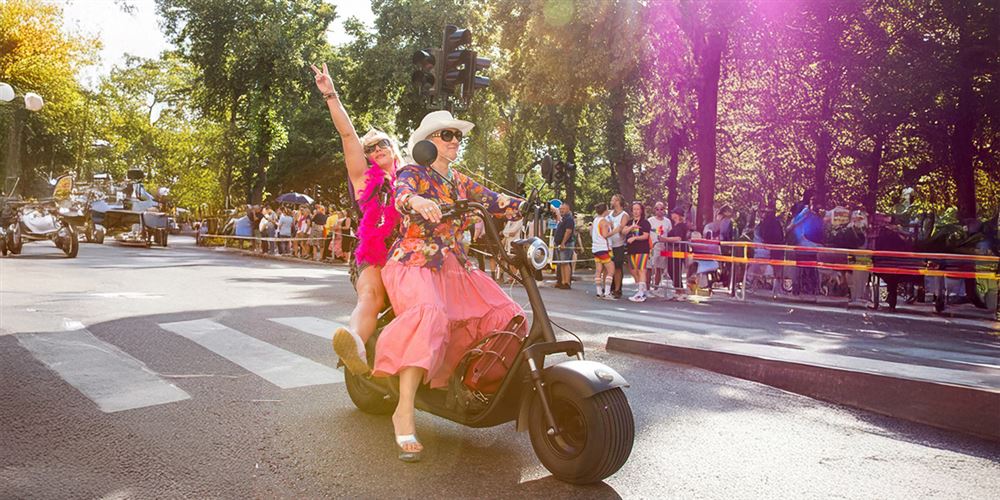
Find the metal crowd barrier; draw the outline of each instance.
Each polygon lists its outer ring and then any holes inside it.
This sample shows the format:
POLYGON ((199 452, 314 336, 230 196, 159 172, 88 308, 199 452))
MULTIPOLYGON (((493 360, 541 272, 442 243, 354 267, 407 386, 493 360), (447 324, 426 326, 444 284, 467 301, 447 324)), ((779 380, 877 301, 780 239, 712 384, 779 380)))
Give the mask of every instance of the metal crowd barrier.
MULTIPOLYGON (((669 243, 661 255, 682 263, 692 260, 697 261, 712 261, 731 264, 729 287, 730 294, 745 301, 745 289, 744 276, 749 265, 756 264, 785 268, 790 267, 839 271, 859 271, 879 275, 891 275, 990 280, 1000 283, 1000 256, 929 253, 780 245, 738 241, 724 241, 696 239, 686 242, 669 243), (769 258, 750 257, 750 249, 760 249, 778 253, 781 258, 769 258)), ((670 269, 671 277, 680 276, 679 269, 670 269)), ((944 280, 940 279, 940 287, 944 287, 944 280)))

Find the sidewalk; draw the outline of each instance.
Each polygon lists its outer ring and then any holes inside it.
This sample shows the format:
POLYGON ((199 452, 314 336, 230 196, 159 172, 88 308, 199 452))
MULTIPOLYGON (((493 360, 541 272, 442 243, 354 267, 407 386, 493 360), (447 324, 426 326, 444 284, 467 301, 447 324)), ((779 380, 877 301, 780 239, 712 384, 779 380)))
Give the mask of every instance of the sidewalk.
MULTIPOLYGON (((701 307, 698 312, 720 312, 706 328, 704 317, 691 316, 691 320, 664 320, 658 328, 638 328, 634 325, 622 325, 644 333, 612 336, 607 340, 607 350, 642 355, 693 366, 765 384, 818 399, 1000 441, 1000 321, 924 315, 919 309, 904 315, 813 304, 753 300, 745 302, 726 297, 670 309, 682 316, 685 307, 701 307), (763 306, 774 316, 772 326, 758 327, 753 323, 751 309, 758 313, 763 306), (830 322, 830 316, 843 318, 841 325, 819 325, 830 322)), ((662 308, 656 301, 648 301, 640 307, 651 312, 662 308)))

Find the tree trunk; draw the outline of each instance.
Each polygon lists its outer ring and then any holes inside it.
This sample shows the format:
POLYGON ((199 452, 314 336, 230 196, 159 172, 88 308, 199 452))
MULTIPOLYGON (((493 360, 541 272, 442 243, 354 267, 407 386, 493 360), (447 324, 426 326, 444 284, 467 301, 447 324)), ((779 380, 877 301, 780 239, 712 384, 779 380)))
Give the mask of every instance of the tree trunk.
POLYGON ((679 162, 679 157, 681 149, 681 135, 678 133, 673 136, 670 146, 670 156, 668 162, 668 171, 667 188, 668 192, 667 203, 667 211, 676 207, 677 199, 677 182, 679 162))
POLYGON ((623 79, 623 81, 615 85, 610 91, 608 104, 611 112, 607 123, 608 155, 608 160, 612 170, 612 180, 616 185, 618 193, 622 194, 627 204, 633 201, 635 196, 635 175, 632 163, 626 148, 625 131, 626 91, 624 82, 628 79, 623 79))
POLYGON ((814 181, 814 203, 825 209, 828 191, 827 179, 829 170, 832 139, 830 131, 833 117, 833 100, 839 89, 839 77, 834 77, 832 70, 827 72, 827 84, 824 90, 822 99, 819 119, 817 123, 814 181))
POLYGON ((726 43, 726 35, 722 32, 713 32, 708 35, 699 63, 699 80, 697 88, 698 106, 696 120, 697 141, 695 150, 698 156, 699 168, 699 185, 697 215, 695 226, 701 228, 705 222, 713 219, 716 161, 716 129, 718 105, 718 95, 722 53, 726 43))
POLYGON ((884 150, 885 134, 879 133, 875 138, 875 144, 871 154, 867 170, 867 190, 865 198, 865 209, 873 221, 877 208, 877 200, 879 185, 879 180, 881 164, 884 150))
POLYGON ((974 147, 973 138, 977 120, 975 100, 976 98, 973 87, 974 66, 969 53, 968 31, 962 29, 960 33, 961 38, 958 58, 959 88, 957 114, 951 141, 951 153, 957 192, 957 205, 959 219, 977 217, 975 180, 973 159, 974 155, 974 147))
MULTIPOLYGON (((575 169, 572 171, 567 171, 566 180, 566 200, 572 209, 576 211, 575 196, 575 169)), ((576 139, 575 135, 564 145, 567 164, 576 164, 576 139)))

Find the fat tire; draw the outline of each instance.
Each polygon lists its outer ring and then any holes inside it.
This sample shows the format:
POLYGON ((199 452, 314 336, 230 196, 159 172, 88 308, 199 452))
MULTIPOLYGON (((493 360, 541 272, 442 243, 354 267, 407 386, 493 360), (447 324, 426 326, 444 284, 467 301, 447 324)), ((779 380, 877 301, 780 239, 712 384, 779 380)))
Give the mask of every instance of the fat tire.
POLYGON ((391 414, 395 409, 396 403, 393 399, 366 386, 361 376, 354 375, 344 367, 345 385, 349 396, 351 400, 358 409, 366 413, 377 415, 384 415, 391 414))
POLYGON ((621 388, 614 388, 583 399, 565 384, 555 384, 550 389, 550 405, 571 404, 579 410, 586 424, 586 438, 582 450, 573 457, 563 457, 552 445, 546 432, 547 426, 540 400, 537 395, 532 400, 529 416, 529 430, 532 446, 541 462, 557 479, 574 484, 588 484, 601 481, 618 471, 627 460, 633 447, 635 431, 633 414, 627 399, 621 388))

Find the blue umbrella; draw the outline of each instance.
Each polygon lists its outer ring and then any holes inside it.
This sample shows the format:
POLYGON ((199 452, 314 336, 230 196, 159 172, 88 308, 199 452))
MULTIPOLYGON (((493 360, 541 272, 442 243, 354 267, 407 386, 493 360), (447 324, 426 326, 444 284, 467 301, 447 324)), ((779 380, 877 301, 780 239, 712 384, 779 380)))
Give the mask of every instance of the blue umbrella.
POLYGON ((279 203, 296 204, 313 204, 314 200, 310 197, 304 194, 295 192, 283 193, 274 199, 279 203))

